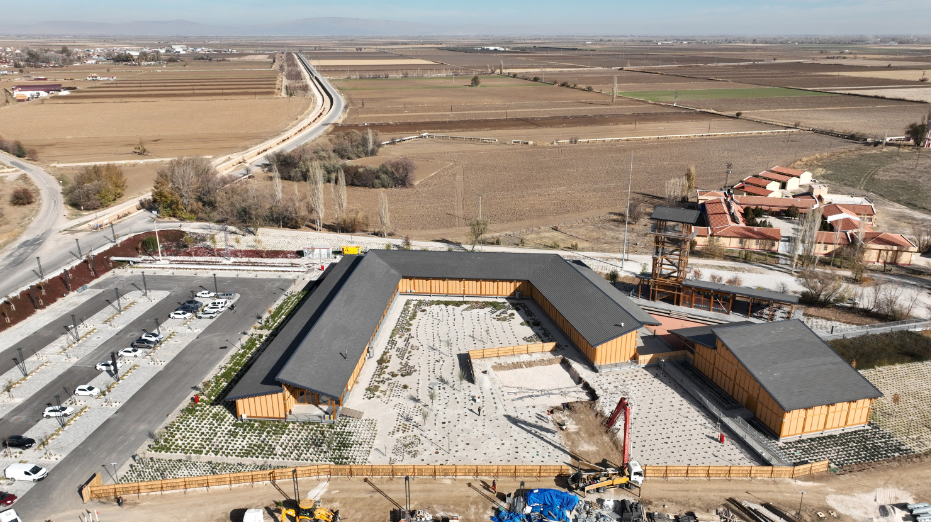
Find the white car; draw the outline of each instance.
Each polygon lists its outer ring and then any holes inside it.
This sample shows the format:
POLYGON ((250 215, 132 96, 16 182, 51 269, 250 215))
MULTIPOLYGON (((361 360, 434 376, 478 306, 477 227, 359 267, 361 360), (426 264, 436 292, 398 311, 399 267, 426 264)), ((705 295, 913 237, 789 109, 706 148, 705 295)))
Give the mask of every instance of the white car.
POLYGON ((158 343, 164 340, 165 336, 162 334, 154 332, 146 332, 139 337, 142 339, 147 340, 158 343))
POLYGON ((211 298, 215 297, 216 293, 206 290, 202 290, 196 294, 196 297, 201 298, 211 298))
MULTIPOLYGON (((114 367, 112 361, 105 361, 98 363, 94 368, 99 371, 113 371, 114 367)), ((122 367, 124 363, 117 361, 116 366, 116 370, 122 367)))
POLYGON ((180 319, 185 320, 193 317, 193 313, 188 311, 183 311, 179 310, 171 313, 169 316, 172 319, 180 319))
POLYGON ((76 388, 74 394, 80 396, 91 396, 95 397, 102 393, 100 389, 92 385, 81 385, 76 388))
POLYGON ((60 417, 66 417, 72 415, 74 412, 74 408, 69 406, 49 406, 51 407, 46 407, 43 413, 43 418, 60 417))
POLYGON ((229 301, 225 299, 217 299, 210 302, 207 306, 209 308, 221 308, 225 309, 229 305, 229 301))
POLYGON ((216 318, 219 314, 221 310, 215 309, 204 309, 196 315, 197 318, 202 319, 211 319, 216 318))
POLYGON ((144 355, 141 349, 135 348, 126 348, 122 349, 118 352, 118 357, 140 357, 144 355))
POLYGON ((5 477, 9 479, 37 482, 45 478, 48 474, 48 470, 37 465, 25 463, 13 463, 5 469, 5 477))

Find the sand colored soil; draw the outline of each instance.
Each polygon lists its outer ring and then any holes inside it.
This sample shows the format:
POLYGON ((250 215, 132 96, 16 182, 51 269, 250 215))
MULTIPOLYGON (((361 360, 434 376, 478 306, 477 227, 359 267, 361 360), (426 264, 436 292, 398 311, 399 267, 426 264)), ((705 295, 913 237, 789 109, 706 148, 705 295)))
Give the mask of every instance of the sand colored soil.
MULTIPOLYGON (((24 173, 18 171, 0 174, 0 250, 19 236, 30 224, 41 207, 40 194, 36 187, 24 173), (10 196, 15 188, 28 187, 35 196, 35 202, 27 206, 15 206, 10 204, 10 196)), ((0 163, 0 170, 5 170, 4 165, 0 163)))
POLYGON ((310 106, 310 100, 303 98, 276 98, 254 99, 245 98, 233 100, 190 100, 147 102, 61 104, 29 102, 0 112, 0 135, 13 137, 38 150, 41 161, 59 163, 136 159, 133 149, 141 138, 145 141, 151 157, 170 157, 196 154, 217 156, 246 148, 278 133, 295 123, 310 106))
MULTIPOLYGON (((620 210, 626 201, 627 171, 632 154, 634 158, 633 196, 655 204, 663 194, 666 180, 683 175, 688 165, 695 165, 698 172, 697 186, 717 186, 724 182, 723 161, 734 162, 734 179, 755 173, 768 166, 793 163, 794 159, 827 150, 842 150, 851 147, 848 142, 828 137, 808 134, 695 139, 657 140, 619 143, 542 146, 487 144, 445 140, 417 140, 383 148, 378 157, 409 156, 416 162, 439 162, 451 164, 411 188, 387 191, 393 229, 396 233, 418 239, 463 238, 467 233, 466 221, 478 216, 478 194, 482 194, 483 216, 489 219, 492 232, 519 230, 606 215, 620 210), (461 176, 463 215, 456 214, 457 180, 461 176)), ((349 206, 361 209, 375 227, 378 191, 356 187, 348 187, 349 206)), ((569 244, 571 240, 562 237, 560 243, 569 244)))
POLYGON ((871 89, 862 89, 835 91, 851 94, 857 94, 869 96, 877 96, 915 101, 927 103, 931 103, 931 87, 912 87, 910 88, 893 88, 871 89))

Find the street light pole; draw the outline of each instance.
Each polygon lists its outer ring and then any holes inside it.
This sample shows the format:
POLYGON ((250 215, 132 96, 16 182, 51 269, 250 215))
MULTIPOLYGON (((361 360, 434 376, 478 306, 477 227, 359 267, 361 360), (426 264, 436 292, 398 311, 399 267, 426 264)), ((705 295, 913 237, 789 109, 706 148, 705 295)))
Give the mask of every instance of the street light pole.
POLYGON ((121 303, 121 297, 118 288, 115 288, 116 299, 118 304, 118 312, 120 313, 122 312, 121 303))
POLYGON ((112 462, 111 465, 113 467, 114 473, 114 478, 117 483, 119 482, 119 480, 117 472, 117 464, 114 462, 112 462))
POLYGON ((624 270, 625 262, 627 254, 627 245, 628 241, 627 237, 628 231, 628 226, 630 203, 630 199, 632 180, 632 168, 633 156, 631 155, 629 178, 628 192, 627 197, 627 205, 625 215, 625 222, 624 243, 622 255, 622 262, 621 267, 622 271, 624 270))
POLYGON ((801 490, 801 495, 798 513, 797 516, 797 520, 801 520, 802 506, 804 498, 805 492, 801 490))
POLYGON ((159 258, 160 260, 162 257, 162 255, 158 233, 157 224, 157 219, 153 217, 153 222, 155 226, 155 235, 157 243, 159 258))
POLYGON ((75 238, 76 243, 78 251, 78 256, 79 258, 83 257, 80 245, 79 240, 78 238, 75 238))
POLYGON ((144 294, 146 297, 148 293, 147 291, 147 287, 146 283, 145 274, 143 270, 142 275, 143 282, 144 288, 144 294))
POLYGON ((217 294, 219 293, 218 288, 216 274, 215 272, 213 275, 214 284, 215 288, 215 294, 217 294))
POLYGON ((37 256, 36 258, 39 270, 40 280, 44 280, 44 272, 41 264, 40 257, 37 256))

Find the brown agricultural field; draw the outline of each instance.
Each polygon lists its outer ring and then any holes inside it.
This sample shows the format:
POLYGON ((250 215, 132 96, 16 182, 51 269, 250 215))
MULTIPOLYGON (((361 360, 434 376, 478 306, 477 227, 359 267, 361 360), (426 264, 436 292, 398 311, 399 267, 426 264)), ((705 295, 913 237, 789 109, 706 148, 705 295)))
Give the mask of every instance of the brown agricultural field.
POLYGON ((172 63, 167 67, 141 67, 111 66, 109 72, 102 66, 73 66, 55 70, 46 76, 73 77, 78 90, 67 96, 56 96, 43 100, 12 104, 0 111, 0 135, 12 137, 38 149, 40 160, 45 163, 76 163, 96 161, 122 161, 140 158, 132 152, 141 139, 145 142, 151 158, 165 158, 191 154, 219 156, 247 148, 280 132, 292 125, 310 108, 310 98, 283 98, 277 92, 277 70, 270 69, 271 61, 189 61, 187 66, 172 63), (83 79, 91 72, 118 77, 116 81, 87 81, 83 79))
MULTIPOLYGON (((852 146, 848 142, 820 135, 800 134, 783 136, 752 136, 717 138, 661 140, 618 143, 541 146, 490 144, 440 140, 418 140, 383 148, 378 161, 403 156, 410 157, 419 165, 423 162, 439 169, 411 188, 387 190, 392 225, 397 233, 419 239, 462 239, 467 234, 466 221, 478 216, 478 194, 482 194, 483 215, 489 219, 492 233, 512 231, 607 215, 621 210, 626 200, 627 176, 631 155, 634 162, 633 192, 635 200, 656 204, 663 193, 665 181, 682 176, 689 165, 697 166, 699 187, 718 187, 724 183, 724 161, 734 162, 734 180, 777 164, 789 164, 799 158, 822 152, 844 150, 852 146), (456 215, 457 193, 461 194, 462 215, 456 215)), ((348 187, 348 203, 366 213, 373 227, 377 218, 378 190, 348 187)), ((297 189, 306 191, 306 184, 300 183, 297 189)), ((272 183, 266 175, 260 182, 272 183)))

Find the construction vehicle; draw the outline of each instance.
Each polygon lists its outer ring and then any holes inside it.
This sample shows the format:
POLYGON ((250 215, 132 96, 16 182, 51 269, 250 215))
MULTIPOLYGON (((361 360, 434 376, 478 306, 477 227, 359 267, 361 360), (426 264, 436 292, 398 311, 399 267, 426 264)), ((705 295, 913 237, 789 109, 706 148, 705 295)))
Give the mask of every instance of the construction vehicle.
POLYGON ((351 246, 347 245, 342 247, 341 251, 343 255, 357 255, 361 253, 361 246, 351 246))
POLYGON ((635 487, 639 489, 642 485, 644 476, 642 467, 637 461, 630 461, 630 406, 627 397, 621 397, 606 427, 611 428, 616 422, 621 414, 624 413, 623 464, 619 466, 606 460, 607 466, 601 466, 579 459, 581 461, 597 469, 584 471, 580 468, 568 479, 570 491, 578 491, 585 495, 592 491, 603 493, 609 489, 620 487, 631 489, 635 487))
POLYGON ((316 502, 312 499, 303 499, 298 504, 296 508, 284 506, 281 509, 281 522, 311 522, 340 522, 341 519, 338 510, 332 511, 321 507, 317 507, 316 502))

